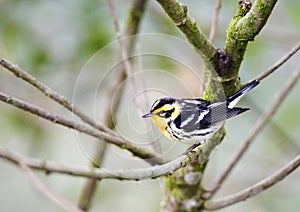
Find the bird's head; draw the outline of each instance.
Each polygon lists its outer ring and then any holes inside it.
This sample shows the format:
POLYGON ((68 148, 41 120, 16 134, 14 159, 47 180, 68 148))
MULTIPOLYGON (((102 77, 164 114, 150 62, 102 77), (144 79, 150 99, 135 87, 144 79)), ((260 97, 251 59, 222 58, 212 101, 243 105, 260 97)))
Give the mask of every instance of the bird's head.
POLYGON ((165 134, 166 129, 168 125, 168 122, 173 121, 179 116, 180 112, 180 108, 179 104, 177 100, 173 98, 166 97, 157 100, 154 102, 150 110, 150 112, 141 117, 146 118, 150 117, 154 124, 165 134))

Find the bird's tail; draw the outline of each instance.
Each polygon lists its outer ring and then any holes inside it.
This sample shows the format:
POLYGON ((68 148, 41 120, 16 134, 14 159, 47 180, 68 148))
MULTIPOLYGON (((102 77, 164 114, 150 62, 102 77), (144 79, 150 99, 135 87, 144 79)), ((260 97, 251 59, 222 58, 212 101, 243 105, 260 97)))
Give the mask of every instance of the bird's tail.
POLYGON ((243 96, 255 87, 260 83, 258 80, 254 80, 248 84, 235 93, 229 97, 227 98, 227 102, 228 108, 233 108, 239 101, 243 96))

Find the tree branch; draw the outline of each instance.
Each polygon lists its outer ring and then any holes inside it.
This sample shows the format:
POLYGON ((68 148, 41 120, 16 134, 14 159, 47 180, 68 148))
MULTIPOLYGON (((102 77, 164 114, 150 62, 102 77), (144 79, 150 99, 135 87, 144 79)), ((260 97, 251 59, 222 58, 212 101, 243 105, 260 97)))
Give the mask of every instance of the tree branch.
POLYGON ((219 16, 222 3, 222 0, 217 0, 216 5, 214 11, 213 19, 212 22, 209 36, 209 40, 212 44, 213 43, 215 36, 216 31, 218 24, 219 20, 219 16))
POLYGON ((204 34, 198 26, 194 19, 189 16, 187 12, 187 8, 186 5, 181 4, 175 0, 157 0, 157 1, 163 8, 168 15, 176 25, 182 32, 186 37, 189 42, 207 63, 208 60, 212 66, 217 51, 214 47, 208 40, 204 34))
POLYGON ((23 70, 16 65, 3 58, 0 57, 0 65, 3 67, 7 70, 11 72, 17 77, 22 79, 36 88, 40 91, 45 94, 45 96, 55 101, 64 107, 68 110, 76 115, 84 122, 97 129, 101 131, 107 132, 113 135, 117 135, 112 130, 101 124, 97 122, 82 112, 72 104, 71 104, 69 100, 65 97, 53 90, 49 87, 40 82, 35 78, 28 73, 23 70))
POLYGON ((253 40, 255 37, 261 30, 267 21, 277 1, 278 0, 256 0, 252 7, 250 0, 240 0, 239 3, 238 12, 233 18, 228 27, 227 32, 227 36, 225 48, 226 56, 230 58, 230 66, 226 67, 226 70, 223 70, 222 75, 226 81, 232 80, 237 81, 238 74, 240 66, 244 56, 248 42, 253 40))
POLYGON ((211 200, 206 202, 205 205, 205 209, 208 210, 214 210, 226 207, 235 203, 246 200, 247 199, 258 194, 274 185, 278 183, 286 177, 300 166, 300 155, 299 155, 291 161, 282 168, 272 175, 259 182, 254 185, 247 188, 235 194, 215 200, 211 200))
MULTIPOLYGON (((77 205, 84 211, 88 211, 89 209, 92 205, 92 200, 96 190, 98 182, 102 179, 87 178, 80 193, 77 205)), ((90 166, 92 170, 96 167, 100 167, 104 158, 106 150, 106 146, 107 146, 105 142, 100 142, 96 144, 95 150, 92 161, 90 161, 90 166)))
MULTIPOLYGON (((121 51, 121 55, 123 67, 128 78, 129 76, 131 81, 132 81, 132 86, 135 94, 138 90, 137 86, 137 83, 134 76, 133 75, 133 69, 128 52, 129 52, 128 45, 121 32, 117 18, 115 11, 115 6, 114 8, 113 0, 107 0, 109 5, 110 10, 114 25, 121 51)), ((135 98, 134 103, 135 103, 138 114, 141 116, 144 114, 142 110, 142 102, 137 98, 135 98)), ((130 46, 131 46, 132 49, 132 43, 130 46)))
MULTIPOLYGON (((227 33, 227 39, 225 49, 220 49, 216 50, 207 40, 198 27, 187 14, 187 10, 186 6, 180 4, 176 1, 161 0, 157 0, 165 10, 166 12, 177 26, 185 35, 189 41, 198 51, 204 60, 205 67, 206 97, 213 101, 221 97, 219 94, 228 96, 234 93, 240 86, 238 75, 239 68, 243 58, 247 45, 250 40, 240 39, 238 31, 246 28, 236 24, 241 19, 251 10, 256 11, 254 7, 259 7, 264 14, 263 17, 265 21, 254 23, 261 29, 267 20, 275 4, 273 5, 263 3, 259 0, 256 1, 253 9, 251 9, 251 2, 248 0, 239 1, 239 10, 237 14, 230 23, 227 33), (211 51, 204 48, 210 49, 211 45, 214 50, 211 51), (269 8, 261 8, 262 4, 269 8), (202 42, 201 47, 196 45, 202 42), (191 27, 194 23, 196 28, 191 27), (220 84, 220 83, 222 83, 222 90, 220 84), (196 29, 197 32, 192 31, 196 29), (195 34, 197 38, 194 39, 195 34)), ((203 201, 199 198, 205 192, 201 185, 202 176, 205 170, 205 164, 193 164, 189 167, 185 167, 181 172, 177 172, 165 178, 166 190, 166 200, 163 209, 171 211, 190 210, 201 210, 203 206, 203 201), (191 175, 189 174, 198 176, 196 181, 190 184, 186 180, 186 176, 191 175), (196 203, 189 208, 183 202, 192 200, 196 203)), ((214 138, 206 142, 206 146, 211 145, 209 146, 207 159, 213 148, 218 145, 224 136, 223 127, 219 132, 214 134, 214 138)), ((254 33, 253 39, 255 35, 261 30, 256 30, 249 28, 250 33, 254 33)), ((264 1, 269 2, 270 0, 264 1)))
POLYGON ((300 69, 296 69, 289 79, 288 80, 285 85, 279 93, 274 101, 270 107, 261 117, 256 123, 253 129, 245 141, 242 147, 233 158, 228 166, 216 181, 214 184, 212 189, 208 192, 208 196, 207 197, 208 199, 212 197, 220 188, 221 186, 233 169, 237 164, 248 149, 256 137, 267 125, 271 119, 272 117, 279 108, 284 101, 288 94, 299 79, 300 75, 300 69))
POLYGON ((0 92, 0 101, 2 101, 18 108, 39 116, 40 117, 57 124, 70 128, 74 129, 78 131, 99 139, 103 139, 109 143, 116 145, 131 152, 134 155, 140 158, 144 159, 148 162, 152 164, 162 164, 163 162, 157 154, 141 148, 136 147, 128 141, 125 140, 120 137, 112 135, 108 133, 96 130, 88 126, 63 117, 56 114, 53 114, 43 109, 26 102, 10 96, 0 92))
MULTIPOLYGON (((134 0, 129 11, 126 23, 125 35, 128 36, 132 36, 132 37, 128 40, 126 47, 129 54, 131 54, 133 47, 135 43, 135 36, 134 36, 137 32, 143 15, 147 0, 134 0)), ((98 181, 97 179, 93 179, 89 178, 91 179, 87 179, 82 189, 78 203, 79 207, 87 211, 90 207, 92 203, 92 200, 96 190, 98 181)), ((107 103, 107 107, 105 110, 104 125, 111 129, 115 128, 114 127, 114 123, 112 118, 112 114, 116 114, 117 108, 118 110, 121 94, 120 94, 114 99, 116 99, 112 105, 112 99, 109 99, 107 103)), ((104 156, 106 145, 99 142, 96 147, 93 158, 92 165, 96 167, 99 167, 104 156)), ((125 69, 122 66, 117 72, 113 83, 110 89, 109 93, 115 93, 118 87, 121 83, 126 77, 125 69)))
POLYGON ((166 176, 164 177, 165 189, 165 198, 163 206, 162 211, 200 211, 203 207, 203 201, 201 195, 204 191, 201 184, 203 177, 206 165, 212 152, 215 150, 216 146, 220 144, 224 136, 224 129, 222 126, 218 131, 213 134, 212 138, 191 152, 189 156, 191 161, 189 165, 171 175, 166 176), (189 205, 184 203, 185 202, 193 201, 195 204, 189 205))
POLYGON ((19 161, 15 163, 24 173, 33 185, 45 196, 50 200, 61 207, 65 210, 67 211, 82 212, 82 210, 81 210, 70 202, 61 196, 57 194, 50 190, 48 186, 43 183, 30 169, 26 164, 24 164, 22 160, 17 160, 19 161))
POLYGON ((162 165, 151 166, 147 168, 131 169, 126 170, 110 171, 102 169, 97 168, 91 169, 93 168, 56 164, 58 163, 32 158, 28 158, 20 155, 10 150, 0 147, 0 157, 9 161, 15 164, 22 163, 31 168, 44 171, 48 174, 53 173, 59 173, 73 176, 77 176, 95 179, 107 179, 130 180, 137 180, 152 179, 170 174, 182 167, 187 165, 190 159, 185 155, 180 156, 174 160, 162 165))
MULTIPOLYGON (((107 0, 111 14, 113 21, 119 44, 120 44, 121 54, 122 61, 123 67, 128 78, 129 77, 133 75, 133 69, 131 64, 129 60, 128 50, 127 48, 127 44, 124 39, 120 29, 118 21, 116 15, 114 5, 112 0, 107 0)), ((135 90, 137 90, 135 81, 133 81, 133 85, 135 90)))
POLYGON ((114 171, 110 171, 102 169, 96 168, 92 169, 92 168, 58 164, 54 162, 21 156, 15 152, 8 149, 0 146, 0 157, 9 161, 16 164, 22 163, 31 168, 44 171, 48 174, 53 173, 58 173, 65 174, 73 176, 78 176, 101 180, 102 179, 108 179, 131 180, 136 180, 153 179, 161 176, 165 176, 171 174, 180 168, 184 167, 192 163, 205 164, 208 159, 209 154, 206 152, 211 148, 210 144, 206 143, 199 147, 196 151, 195 158, 193 154, 187 155, 182 155, 175 159, 167 163, 160 165, 153 166, 146 168, 131 169, 114 171))
POLYGON ((300 50, 300 43, 299 41, 295 47, 294 47, 285 55, 273 65, 266 71, 254 79, 256 79, 260 81, 265 78, 271 74, 287 61, 289 59, 300 50))
POLYGON ((254 40, 254 37, 259 34, 259 33, 264 26, 268 19, 274 7, 277 2, 277 0, 255 0, 255 1, 249 12, 243 17, 237 21, 236 26, 237 31, 238 29, 236 36, 239 40, 245 40, 250 41, 254 40))

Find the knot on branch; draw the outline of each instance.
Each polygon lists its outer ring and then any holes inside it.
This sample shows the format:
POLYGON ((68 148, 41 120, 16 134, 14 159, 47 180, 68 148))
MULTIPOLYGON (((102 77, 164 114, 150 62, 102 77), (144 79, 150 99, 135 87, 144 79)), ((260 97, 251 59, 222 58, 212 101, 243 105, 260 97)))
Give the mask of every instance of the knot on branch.
POLYGON ((239 15, 244 16, 249 12, 252 6, 252 4, 250 0, 241 0, 237 3, 239 3, 239 15))
POLYGON ((230 68, 231 63, 231 59, 227 56, 226 51, 223 49, 218 49, 216 53, 214 65, 216 66, 214 67, 219 77, 223 77, 223 76, 227 75, 228 71, 230 68))

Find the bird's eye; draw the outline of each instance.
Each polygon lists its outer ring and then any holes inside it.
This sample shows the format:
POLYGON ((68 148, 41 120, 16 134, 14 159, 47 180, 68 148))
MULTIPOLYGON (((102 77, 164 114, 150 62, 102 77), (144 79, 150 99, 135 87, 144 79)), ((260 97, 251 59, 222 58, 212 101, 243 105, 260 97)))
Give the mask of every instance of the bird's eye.
POLYGON ((166 115, 166 111, 162 110, 164 111, 161 111, 157 114, 161 117, 165 117, 166 115))
POLYGON ((171 117, 172 111, 166 111, 165 114, 166 119, 167 118, 171 117))
POLYGON ((160 111, 158 114, 160 117, 167 118, 171 117, 171 115, 174 111, 174 109, 166 111, 164 110, 160 111))

